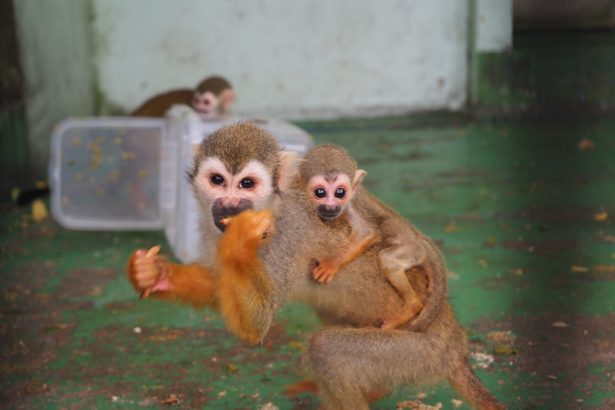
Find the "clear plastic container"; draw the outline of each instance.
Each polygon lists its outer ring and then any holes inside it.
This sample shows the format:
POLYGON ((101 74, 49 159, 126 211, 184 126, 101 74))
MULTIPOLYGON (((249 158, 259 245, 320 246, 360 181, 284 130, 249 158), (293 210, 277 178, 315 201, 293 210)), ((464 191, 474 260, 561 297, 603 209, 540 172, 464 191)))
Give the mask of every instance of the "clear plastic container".
MULTIPOLYGON (((166 119, 154 119, 123 117, 71 118, 60 123, 53 132, 49 175, 51 190, 51 208, 54 218, 65 228, 87 230, 154 230, 163 229, 176 257, 183 262, 198 261, 201 246, 198 228, 198 209, 185 173, 191 168, 194 149, 202 140, 222 126, 248 119, 235 117, 224 121, 204 121, 184 109, 171 110, 166 119)), ((251 120, 274 135, 283 148, 303 155, 313 144, 312 138, 303 130, 285 121, 268 119, 264 120, 251 120)))

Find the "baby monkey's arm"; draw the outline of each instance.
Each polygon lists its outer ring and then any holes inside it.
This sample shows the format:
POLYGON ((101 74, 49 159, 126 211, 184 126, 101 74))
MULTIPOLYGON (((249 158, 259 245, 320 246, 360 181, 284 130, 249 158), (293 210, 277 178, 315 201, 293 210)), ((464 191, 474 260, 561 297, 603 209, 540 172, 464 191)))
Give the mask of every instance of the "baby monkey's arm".
POLYGON ((349 244, 339 254, 324 258, 316 262, 312 270, 313 276, 315 280, 321 283, 328 283, 332 281, 339 269, 351 262, 360 256, 373 245, 380 241, 380 235, 372 231, 360 236, 354 232, 351 235, 349 244))

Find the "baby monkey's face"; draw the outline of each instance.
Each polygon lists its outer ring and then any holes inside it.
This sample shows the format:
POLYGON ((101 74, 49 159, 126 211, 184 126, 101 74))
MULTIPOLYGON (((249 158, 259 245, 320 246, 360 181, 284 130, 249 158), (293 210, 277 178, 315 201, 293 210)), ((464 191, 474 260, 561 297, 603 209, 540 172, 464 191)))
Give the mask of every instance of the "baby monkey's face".
POLYGON ((354 193, 351 178, 345 174, 340 173, 338 174, 318 175, 314 176, 308 181, 307 188, 307 192, 308 196, 320 218, 327 220, 331 220, 336 218, 341 215, 350 201, 354 193))

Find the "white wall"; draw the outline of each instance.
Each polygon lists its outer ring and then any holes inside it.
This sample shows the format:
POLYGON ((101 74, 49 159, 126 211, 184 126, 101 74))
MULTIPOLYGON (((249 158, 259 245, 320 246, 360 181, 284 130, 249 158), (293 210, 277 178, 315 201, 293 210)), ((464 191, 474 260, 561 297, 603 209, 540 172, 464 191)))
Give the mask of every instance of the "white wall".
POLYGON ((475 43, 475 52, 501 52, 512 48, 513 9, 512 0, 476 0, 475 26, 476 24, 475 43))
POLYGON ((107 105, 128 111, 153 94, 174 87, 192 87, 204 77, 213 73, 225 75, 235 85, 239 98, 234 111, 239 114, 296 119, 391 114, 430 109, 457 109, 462 107, 468 94, 468 20, 474 20, 474 47, 477 52, 504 51, 511 45, 512 21, 511 0, 229 0, 223 1, 171 0, 14 0, 22 66, 24 70, 30 157, 34 176, 44 177, 52 127, 66 117, 94 115, 107 105))
POLYGON ((98 85, 104 97, 111 103, 129 110, 154 93, 170 88, 192 86, 205 76, 215 73, 224 75, 233 83, 238 95, 235 113, 286 118, 320 118, 369 114, 392 114, 416 110, 461 108, 466 98, 467 58, 467 1, 451 0, 375 1, 371 0, 297 1, 262 0, 198 1, 190 0, 93 0, 94 20, 93 25, 98 85))
POLYGON ((87 2, 80 0, 14 0, 16 24, 20 50, 20 57, 25 80, 26 118, 27 118, 29 154, 32 174, 34 178, 44 178, 46 174, 45 166, 49 153, 49 144, 51 131, 58 122, 69 116, 78 116, 91 115, 94 111, 95 103, 94 70, 89 42, 89 7, 87 2))

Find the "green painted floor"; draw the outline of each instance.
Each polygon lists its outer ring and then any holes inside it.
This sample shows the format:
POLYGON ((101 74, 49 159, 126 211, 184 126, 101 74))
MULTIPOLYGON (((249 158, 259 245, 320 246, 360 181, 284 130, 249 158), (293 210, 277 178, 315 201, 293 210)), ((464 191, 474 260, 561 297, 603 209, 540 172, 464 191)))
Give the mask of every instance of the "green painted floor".
MULTIPOLYGON (((317 141, 344 144, 368 172, 365 184, 440 244, 450 268, 450 298, 462 324, 469 330, 475 370, 493 393, 511 408, 615 408, 615 122, 615 118, 473 121, 460 116, 421 116, 299 124, 313 134, 317 141)), ((280 394, 284 385, 300 379, 299 364, 304 337, 319 324, 308 308, 296 304, 285 307, 263 347, 253 348, 228 335, 216 312, 200 311, 150 300, 139 301, 124 277, 123 266, 132 249, 160 243, 169 250, 162 233, 106 232, 76 232, 63 229, 51 220, 33 223, 29 208, 3 207, 0 213, 0 273, 2 277, 0 337, 1 399, 2 408, 154 408, 158 407, 227 409, 316 409, 319 401, 309 393, 292 400, 280 394)), ((372 405, 377 409, 413 408, 410 400, 453 410, 459 398, 445 385, 414 390, 403 390, 372 405)))

